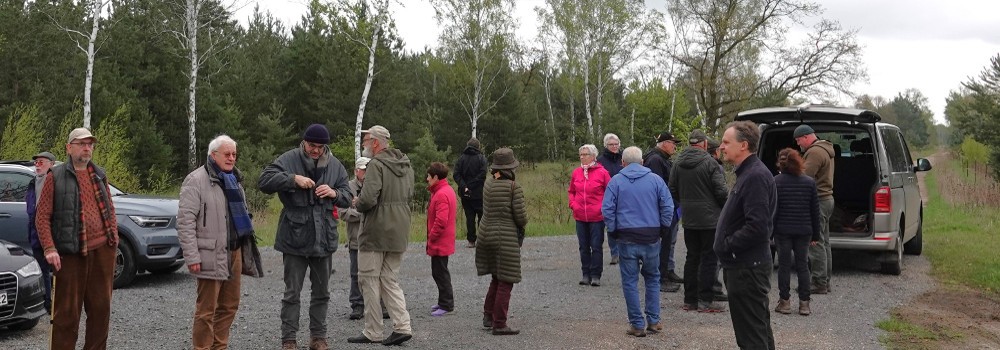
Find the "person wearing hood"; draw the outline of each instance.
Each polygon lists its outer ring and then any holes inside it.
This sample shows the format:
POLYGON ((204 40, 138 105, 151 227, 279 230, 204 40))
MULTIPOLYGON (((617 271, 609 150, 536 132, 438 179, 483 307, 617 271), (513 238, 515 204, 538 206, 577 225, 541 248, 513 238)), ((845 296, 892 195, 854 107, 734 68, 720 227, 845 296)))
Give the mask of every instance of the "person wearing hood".
POLYGON ((611 178, 608 172, 596 159, 596 146, 592 144, 587 144, 579 147, 579 155, 581 166, 573 171, 568 190, 569 204, 576 222, 576 232, 578 240, 582 272, 582 278, 578 284, 582 285, 600 286, 603 269, 604 222, 601 212, 601 205, 607 185, 611 178))
POLYGON ((483 207, 482 192, 487 170, 487 158, 482 154, 480 141, 474 137, 467 142, 467 146, 456 163, 453 178, 457 184, 466 221, 467 247, 474 248, 477 240, 476 229, 483 216, 483 207))
POLYGON ((833 145, 830 141, 818 139, 813 128, 806 124, 797 126, 793 133, 794 140, 804 154, 804 174, 814 179, 816 184, 820 211, 820 220, 821 238, 817 244, 809 246, 809 256, 811 275, 811 294, 828 294, 831 288, 832 258, 832 253, 829 241, 830 234, 829 225, 829 220, 835 204, 833 194, 834 172, 834 161, 835 151, 833 145))
MULTIPOLYGON (((684 281, 682 277, 676 274, 674 254, 678 230, 677 219, 672 225, 662 228, 661 236, 664 240, 661 249, 660 259, 661 285, 662 291, 669 292, 677 292, 684 281)), ((670 132, 663 132, 657 135, 655 148, 649 152, 644 160, 644 165, 650 169, 653 173, 661 177, 664 183, 668 183, 673 164, 671 158, 676 152, 681 140, 677 138, 670 132)), ((680 208, 675 201, 674 206, 675 210, 680 208)), ((676 211, 673 216, 679 216, 676 211)))
MULTIPOLYGON (((609 174, 609 178, 615 176, 623 167, 622 162, 621 143, 620 138, 615 134, 609 133, 604 136, 603 140, 604 148, 597 160, 609 174)), ((614 265, 618 263, 618 257, 617 242, 608 235, 607 240, 611 256, 610 265, 614 265)))
POLYGON ((283 206, 279 219, 274 248, 283 254, 284 281, 285 287, 280 314, 282 349, 296 349, 296 338, 300 315, 300 296, 307 269, 310 270, 311 298, 309 309, 311 349, 327 349, 327 315, 330 296, 328 285, 332 269, 332 255, 337 249, 338 242, 337 222, 332 214, 335 207, 345 208, 350 206, 354 196, 349 187, 346 169, 329 150, 330 135, 325 126, 320 124, 312 124, 305 131, 299 146, 284 153, 263 169, 257 185, 264 194, 276 193, 283 206))
POLYGON ((380 342, 384 345, 398 345, 412 338, 412 330, 404 293, 399 284, 399 273, 403 255, 407 248, 411 219, 409 206, 414 190, 414 172, 407 154, 389 146, 391 136, 388 130, 379 124, 363 131, 363 156, 371 158, 367 166, 364 185, 354 204, 363 217, 359 234, 358 271, 359 284, 364 300, 364 328, 362 334, 348 339, 349 343, 371 343, 380 342), (384 328, 379 305, 380 300, 384 303, 392 322, 393 330, 388 337, 383 337, 384 328))
POLYGON ((684 232, 684 240, 687 251, 684 270, 684 310, 696 310, 700 312, 721 312, 726 308, 714 300, 713 284, 717 281, 718 260, 713 250, 715 230, 719 215, 728 197, 724 174, 718 164, 707 151, 708 145, 708 136, 703 132, 697 129, 691 132, 689 139, 689 146, 680 153, 670 174, 669 183, 670 192, 681 206, 684 232))
POLYGON ((51 314, 51 267, 45 259, 43 250, 39 238, 35 222, 38 200, 43 190, 44 184, 50 168, 55 164, 55 156, 49 152, 42 152, 32 157, 35 167, 35 176, 29 183, 26 193, 26 212, 28 216, 28 228, 29 242, 32 248, 32 254, 41 269, 42 276, 41 278, 44 284, 46 297, 44 303, 46 311, 51 314))
POLYGON ((608 184, 602 203, 602 213, 608 232, 618 240, 620 259, 619 266, 624 297, 626 303, 629 325, 626 334, 643 338, 648 333, 657 333, 663 331, 660 315, 660 281, 661 227, 669 227, 674 220, 674 203, 664 181, 649 169, 642 165, 642 151, 637 147, 629 147, 623 151, 623 162, 625 166, 608 184), (645 309, 640 303, 638 280, 640 273, 643 277, 645 288, 645 309))

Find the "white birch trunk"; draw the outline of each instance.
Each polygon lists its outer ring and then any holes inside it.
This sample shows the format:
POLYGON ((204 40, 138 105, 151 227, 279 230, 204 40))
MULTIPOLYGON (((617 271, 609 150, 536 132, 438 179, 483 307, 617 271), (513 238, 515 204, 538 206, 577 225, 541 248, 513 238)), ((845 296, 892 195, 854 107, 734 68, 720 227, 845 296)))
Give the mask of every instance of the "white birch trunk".
POLYGON ((634 143, 635 138, 634 134, 635 120, 635 113, 636 109, 633 105, 630 117, 630 137, 633 143, 634 143))
POLYGON ((369 47, 368 48, 369 52, 368 67, 365 85, 363 90, 356 120, 355 131, 355 159, 360 158, 361 154, 361 132, 363 125, 364 114, 367 100, 373 82, 375 62, 375 57, 377 46, 378 35, 380 31, 380 27, 376 27, 373 31, 369 47))
POLYGON ((591 110, 590 89, 590 79, 589 62, 588 64, 586 56, 583 61, 584 63, 583 69, 584 71, 584 84, 583 91, 584 89, 585 107, 585 113, 587 121, 588 128, 588 132, 589 140, 592 140, 594 137, 594 127, 593 118, 591 110))
POLYGON ((95 46, 96 38, 99 30, 99 26, 101 11, 105 3, 104 1, 95 1, 91 12, 92 22, 92 30, 88 39, 87 56, 87 65, 84 92, 83 119, 83 126, 91 130, 91 94, 93 78, 94 64, 96 55, 95 46))
POLYGON ((189 169, 193 169, 197 166, 196 129, 196 92, 199 66, 200 66, 197 42, 198 26, 199 28, 198 14, 200 5, 199 0, 187 0, 185 12, 185 25, 188 54, 190 62, 190 66, 188 92, 189 98, 188 116, 189 130, 188 134, 189 138, 189 157, 188 161, 189 169))
POLYGON ((551 82, 552 76, 551 71, 546 73, 544 83, 544 88, 548 110, 549 121, 547 127, 552 128, 545 131, 549 134, 550 145, 549 154, 550 160, 554 160, 555 158, 557 147, 556 145, 557 139, 555 128, 554 113, 551 96, 551 82))

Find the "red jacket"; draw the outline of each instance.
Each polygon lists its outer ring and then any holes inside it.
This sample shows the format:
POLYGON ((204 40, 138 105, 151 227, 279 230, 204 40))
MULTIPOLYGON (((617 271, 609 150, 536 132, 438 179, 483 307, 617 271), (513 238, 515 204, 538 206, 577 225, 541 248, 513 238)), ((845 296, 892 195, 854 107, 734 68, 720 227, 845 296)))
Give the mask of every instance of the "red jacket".
POLYGON ((599 222, 604 220, 601 211, 602 203, 606 187, 610 181, 610 176, 600 163, 596 162, 587 170, 588 176, 584 177, 584 170, 582 166, 575 169, 572 175, 568 191, 569 197, 569 204, 575 220, 583 222, 599 222))
POLYGON ((428 188, 431 196, 427 211, 427 235, 426 251, 429 256, 450 256, 455 252, 456 232, 456 220, 457 206, 456 195, 446 179, 442 179, 428 188))

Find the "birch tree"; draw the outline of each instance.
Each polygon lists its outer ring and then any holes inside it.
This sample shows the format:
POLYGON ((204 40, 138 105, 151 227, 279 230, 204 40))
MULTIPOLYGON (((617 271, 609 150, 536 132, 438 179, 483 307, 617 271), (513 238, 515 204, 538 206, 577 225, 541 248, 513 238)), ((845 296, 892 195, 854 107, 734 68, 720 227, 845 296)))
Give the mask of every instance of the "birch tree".
POLYGON ((364 84, 356 118, 354 134, 355 138, 354 143, 355 158, 361 157, 361 141, 365 109, 374 78, 378 73, 376 69, 376 55, 380 47, 385 47, 388 35, 395 35, 395 25, 389 10, 390 0, 339 0, 330 8, 337 24, 335 28, 350 41, 360 46, 367 54, 367 67, 364 84))
POLYGON ((435 0, 433 3, 438 23, 444 27, 440 38, 442 55, 454 64, 457 76, 462 80, 456 83, 462 90, 459 100, 470 121, 472 137, 476 137, 479 120, 490 112, 509 91, 511 87, 502 76, 503 71, 510 69, 509 64, 513 55, 517 55, 518 47, 514 34, 516 23, 513 14, 515 4, 513 0, 435 0))
POLYGON ((84 83, 83 100, 83 127, 91 129, 91 107, 92 103, 91 94, 95 59, 100 47, 97 43, 97 38, 100 28, 101 17, 104 10, 110 4, 111 0, 95 0, 88 3, 88 17, 91 27, 88 33, 70 28, 64 25, 59 23, 50 17, 58 28, 67 33, 74 42, 79 50, 85 54, 87 58, 87 63, 84 83), (84 40, 86 43, 86 48, 84 48, 84 40))

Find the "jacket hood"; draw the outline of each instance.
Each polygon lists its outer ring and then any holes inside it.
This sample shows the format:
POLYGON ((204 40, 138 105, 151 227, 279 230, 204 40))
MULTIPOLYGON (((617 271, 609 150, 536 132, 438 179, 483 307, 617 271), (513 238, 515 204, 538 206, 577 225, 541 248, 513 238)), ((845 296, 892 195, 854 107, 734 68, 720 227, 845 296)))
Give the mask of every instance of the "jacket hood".
POLYGON ((473 146, 466 146, 462 154, 475 155, 483 153, 477 148, 473 146))
POLYGON ((693 169, 700 165, 701 163, 715 160, 707 152, 699 148, 691 146, 679 153, 675 164, 685 169, 693 169))
POLYGON ((389 169, 396 177, 401 177, 405 175, 405 169, 411 168, 410 159, 398 149, 387 149, 375 155, 374 158, 382 162, 388 170, 389 169))
POLYGON ((650 169, 641 165, 637 163, 632 163, 622 169, 619 173, 632 180, 638 179, 651 173, 650 169))
POLYGON ((820 148, 824 150, 828 153, 830 157, 835 157, 835 151, 833 146, 831 142, 827 140, 817 140, 811 145, 807 149, 815 147, 820 148))

